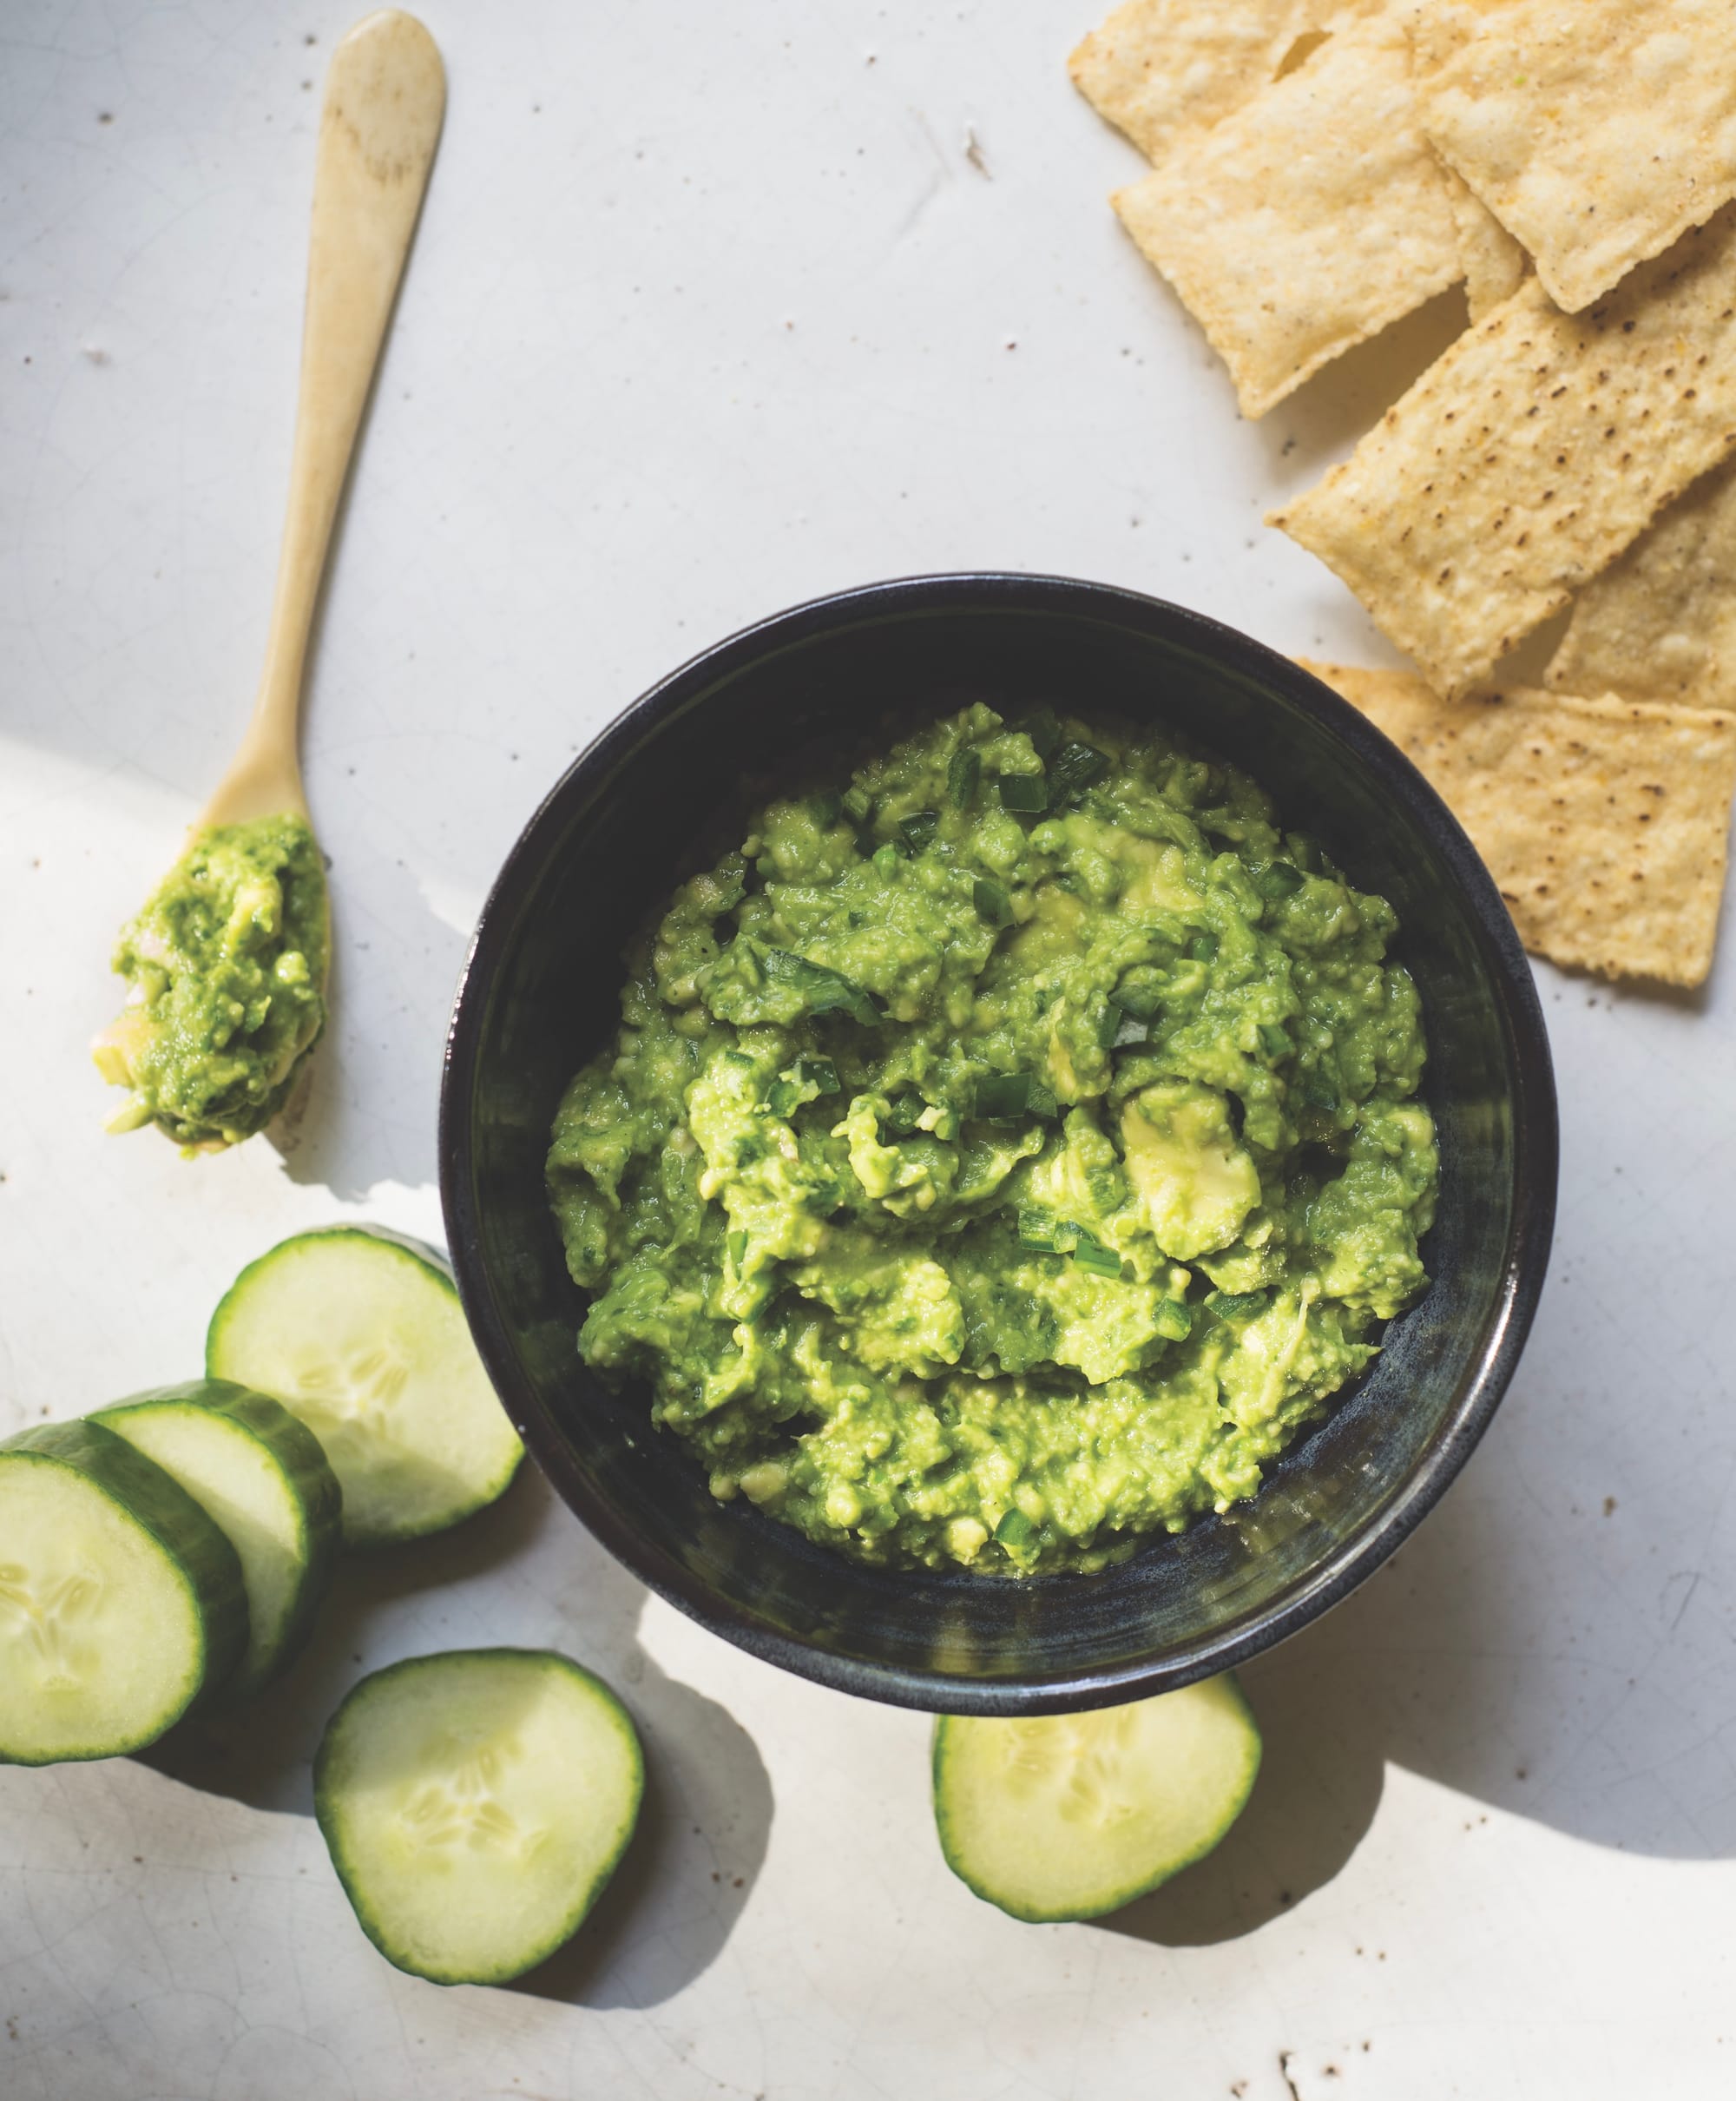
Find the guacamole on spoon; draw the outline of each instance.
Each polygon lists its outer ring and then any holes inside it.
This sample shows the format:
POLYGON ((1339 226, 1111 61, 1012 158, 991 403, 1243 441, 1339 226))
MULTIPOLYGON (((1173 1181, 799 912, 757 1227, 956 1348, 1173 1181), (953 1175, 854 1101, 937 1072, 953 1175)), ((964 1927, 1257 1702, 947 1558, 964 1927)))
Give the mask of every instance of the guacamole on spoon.
POLYGON ((1413 981, 1386 953, 1397 922, 1384 899, 1357 892, 1310 836, 1280 829, 1259 786, 1158 731, 1036 713, 1009 722, 981 704, 916 734, 851 776, 774 802, 751 820, 739 849, 681 887, 632 951, 616 1039, 574 1078, 557 1112, 546 1174, 571 1274, 591 1294, 578 1349, 604 1380, 648 1386, 654 1419, 688 1445, 720 1499, 742 1496, 819 1542, 865 1560, 1009 1574, 1100 1569, 1152 1531, 1176 1531, 1257 1492, 1265 1468, 1377 1353, 1378 1328, 1425 1288, 1417 1242, 1431 1221, 1438 1171, 1432 1121, 1417 1093, 1426 1055, 1413 981))
POLYGON ((203 830, 122 935, 113 965, 130 986, 124 1011, 97 1037, 92 1054, 105 1079, 128 1090, 128 1098, 108 1120, 108 1130, 124 1132, 153 1122, 187 1149, 214 1149, 238 1143, 262 1129, 284 1104, 303 1059, 322 1031, 330 938, 324 860, 306 818, 287 813, 203 830))

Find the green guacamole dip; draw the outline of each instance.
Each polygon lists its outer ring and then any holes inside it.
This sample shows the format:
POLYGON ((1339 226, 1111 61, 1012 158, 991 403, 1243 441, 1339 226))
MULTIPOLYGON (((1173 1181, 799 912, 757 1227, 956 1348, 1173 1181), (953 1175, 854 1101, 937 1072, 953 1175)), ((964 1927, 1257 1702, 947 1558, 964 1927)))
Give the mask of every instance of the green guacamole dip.
POLYGON ((1147 1534, 1253 1496, 1268 1464, 1376 1354, 1375 1330, 1424 1288, 1417 1241, 1430 1222, 1438 1174, 1432 1121, 1416 1095, 1425 1054, 1414 984, 1384 953, 1397 923, 1385 901, 1355 891, 1309 836, 1278 830, 1267 797, 1247 778, 1156 733, 1036 715, 1010 726, 981 704, 913 736, 837 786, 773 803, 753 818, 740 848, 682 886, 632 952, 617 1039, 573 1080, 558 1110, 546 1172, 572 1275, 595 1294, 579 1335, 580 1353, 605 1380, 648 1382, 654 1419, 691 1446, 720 1499, 741 1494, 813 1538, 863 1559, 1006 1573, 1101 1568, 1147 1534))
POLYGON ((285 1103, 300 1060, 321 1033, 329 945, 329 917, 323 860, 310 827, 301 816, 287 813, 207 830, 199 837, 122 935, 113 965, 130 983, 127 1007, 97 1040, 93 1053, 104 1078, 130 1090, 130 1099, 109 1119, 109 1129, 126 1131, 152 1121, 187 1148, 222 1147, 260 1130, 285 1103))

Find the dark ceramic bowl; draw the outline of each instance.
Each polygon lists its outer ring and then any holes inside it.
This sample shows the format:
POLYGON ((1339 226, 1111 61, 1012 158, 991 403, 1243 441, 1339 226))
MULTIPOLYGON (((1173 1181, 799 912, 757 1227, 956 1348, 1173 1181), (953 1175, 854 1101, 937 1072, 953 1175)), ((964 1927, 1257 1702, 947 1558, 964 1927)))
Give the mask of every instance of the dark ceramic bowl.
POLYGON ((628 708, 575 762, 523 833, 487 902, 457 997, 440 1112, 443 1195, 451 1255, 475 1339, 510 1415, 562 1498, 633 1571, 674 1604, 750 1652, 844 1690, 956 1714, 1037 1713, 1127 1701, 1219 1671, 1292 1634, 1368 1577, 1440 1497, 1484 1431, 1514 1369, 1543 1282, 1553 1222, 1558 1143, 1551 1066, 1531 976, 1499 895, 1457 823, 1410 764, 1345 702, 1288 661, 1209 619, 1124 590, 1067 580, 994 574, 917 578, 850 591, 782 613, 699 655, 628 708), (974 693, 1004 708, 1042 699, 1163 721, 1247 769, 1274 794, 1285 820, 1317 834, 1358 885, 1393 901, 1404 924, 1397 951, 1420 987, 1430 1052, 1424 1093, 1438 1124, 1443 1169, 1437 1222, 1424 1250, 1435 1282, 1419 1304, 1391 1325, 1371 1373, 1270 1472, 1257 1498, 1096 1576, 1015 1579, 868 1569, 842 1558, 738 1500, 720 1505, 683 1446, 649 1424, 644 1392, 608 1393, 579 1362, 573 1338, 582 1314, 543 1195, 542 1157, 562 1086, 615 1029, 625 941, 691 861, 695 840, 753 774, 844 725, 871 727, 891 703, 940 712, 974 693))

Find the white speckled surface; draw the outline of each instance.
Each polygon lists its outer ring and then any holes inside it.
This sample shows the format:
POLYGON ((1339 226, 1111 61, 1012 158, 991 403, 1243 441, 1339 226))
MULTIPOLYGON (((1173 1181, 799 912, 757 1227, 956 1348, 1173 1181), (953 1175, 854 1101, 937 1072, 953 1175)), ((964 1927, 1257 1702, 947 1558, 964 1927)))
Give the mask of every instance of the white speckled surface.
MULTIPOLYGON (((0 1427, 84 1408, 195 1368, 207 1313, 240 1261, 294 1228, 350 1212, 431 1232, 439 1037, 464 935, 491 873, 543 787, 603 719, 691 649, 782 603, 874 575, 1000 563, 1122 580, 1226 616, 1278 646, 1375 661, 1382 647, 1328 575, 1258 520, 1348 443, 1456 325, 1450 300, 1250 426, 1192 330, 1118 232, 1102 197, 1136 162, 1070 91, 1062 62, 1093 9, 1055 0, 970 4, 446 0, 427 12, 452 75, 448 129, 345 522, 314 666, 306 754, 339 909, 339 1014, 295 1147, 185 1164, 150 1135, 107 1141, 84 1041, 111 1008, 106 952, 214 780, 252 695, 286 465, 317 81, 348 15, 321 0, 9 0, 0 44, 0 1427)), ((346 1580, 316 1651, 255 1716, 142 1761, 0 1775, 0 2091, 7 2101, 542 2101, 1191 2097, 1523 2099, 1727 2093, 1736 2078, 1736 1419, 1724 1334, 1736 1138, 1736 981, 1729 956, 1703 1000, 1633 997, 1539 970, 1562 1083, 1566 1166, 1555 1270, 1527 1360, 1485 1447, 1398 1562, 1324 1624, 1246 1674, 1269 1745, 1253 1807, 1218 1856, 1105 1926, 1022 1928, 973 1900, 939 1862, 927 1811, 923 1718, 848 1702, 749 1662, 646 1597, 529 1476, 491 1517, 346 1580), (390 1971, 356 1932, 308 1814, 307 1757, 325 1713, 365 1664, 478 1639, 562 1644, 615 1680, 647 1729, 657 1779, 650 1827, 604 1908, 535 1991, 440 1990, 390 1971)))

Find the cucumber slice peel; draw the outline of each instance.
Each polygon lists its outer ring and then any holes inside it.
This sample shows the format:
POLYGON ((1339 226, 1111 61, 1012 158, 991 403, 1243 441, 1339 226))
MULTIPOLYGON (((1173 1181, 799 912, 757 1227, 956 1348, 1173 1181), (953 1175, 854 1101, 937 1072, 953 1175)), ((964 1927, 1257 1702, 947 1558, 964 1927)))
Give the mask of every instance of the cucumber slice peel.
POLYGON ((1115 1911, 1158 1887, 1216 1847, 1246 1804, 1259 1768, 1261 1744, 1257 1725, 1233 1676, 1226 1675, 1141 1702, 1074 1715, 1019 1718, 941 1717, 936 1728, 933 1754, 933 1799, 938 1834, 946 1863, 976 1894, 1023 1921, 1081 1920, 1115 1911))
POLYGON ((248 1602, 248 1644, 221 1697, 232 1703, 251 1697, 288 1664, 310 1632, 315 1613, 331 1583, 340 1534, 342 1492, 318 1441, 305 1426, 273 1399, 223 1381, 202 1380, 135 1395, 92 1417, 172 1474, 227 1535, 237 1551, 248 1602))
POLYGON ((155 1741, 232 1670, 247 1637, 247 1606, 236 1551, 201 1506, 163 1470, 102 1425, 77 1421, 37 1426, 0 1446, 0 1762, 35 1765, 122 1755, 155 1741))
POLYGON ((441 1984, 504 1982, 538 1965, 573 1935, 608 1881, 632 1834, 643 1793, 643 1756, 632 1722, 613 1692, 582 1667, 554 1651, 493 1649, 424 1656, 391 1665, 360 1681, 331 1718, 314 1762, 315 1813, 336 1871, 365 1933, 396 1967, 441 1984))
POLYGON ((303 1234, 281 1243, 245 1269, 215 1311, 207 1339, 207 1373, 272 1395, 313 1432, 342 1485, 345 1544, 366 1548, 442 1531, 499 1498, 517 1470, 523 1451, 477 1357, 447 1263, 432 1248, 374 1227, 345 1226, 303 1234))

